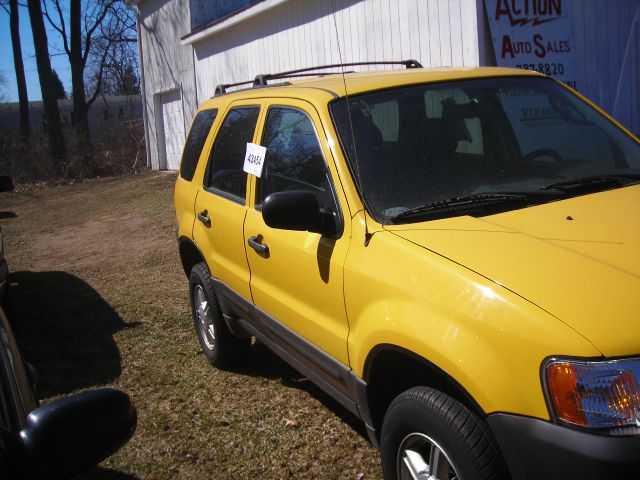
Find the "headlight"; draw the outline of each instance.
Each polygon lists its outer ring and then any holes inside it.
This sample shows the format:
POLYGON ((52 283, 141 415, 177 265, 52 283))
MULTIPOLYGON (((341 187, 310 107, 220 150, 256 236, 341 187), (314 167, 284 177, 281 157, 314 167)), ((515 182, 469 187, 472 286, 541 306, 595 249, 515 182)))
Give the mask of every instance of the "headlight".
POLYGON ((566 359, 553 359, 545 367, 546 393, 556 419, 566 423, 589 428, 602 428, 615 429, 615 434, 640 434, 640 390, 637 385, 640 374, 640 358, 595 362, 566 359))

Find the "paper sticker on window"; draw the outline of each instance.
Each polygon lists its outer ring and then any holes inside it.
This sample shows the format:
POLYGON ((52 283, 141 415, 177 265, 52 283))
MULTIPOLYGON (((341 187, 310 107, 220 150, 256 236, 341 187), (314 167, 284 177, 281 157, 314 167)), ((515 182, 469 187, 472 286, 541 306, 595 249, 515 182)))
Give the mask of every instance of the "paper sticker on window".
POLYGON ((267 153, 267 149, 253 143, 247 143, 247 152, 244 156, 244 171, 259 178, 262 173, 262 166, 264 163, 264 158, 267 153))

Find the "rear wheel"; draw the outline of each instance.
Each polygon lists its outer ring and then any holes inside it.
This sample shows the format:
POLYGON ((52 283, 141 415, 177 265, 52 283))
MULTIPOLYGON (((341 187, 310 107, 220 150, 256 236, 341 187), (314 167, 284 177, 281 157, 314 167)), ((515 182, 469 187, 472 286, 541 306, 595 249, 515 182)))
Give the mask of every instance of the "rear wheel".
POLYGON ((251 338, 238 338, 230 332, 223 318, 222 314, 214 288, 213 280, 205 262, 197 263, 192 269, 190 276, 190 293, 193 322, 203 351, 209 362, 219 368, 229 368, 245 360, 250 348, 251 338))
POLYGON ((402 393, 391 404, 383 421, 381 440, 382 465, 385 480, 462 480, 507 479, 508 475, 503 460, 491 433, 483 420, 460 403, 442 392, 426 387, 415 387, 402 393))

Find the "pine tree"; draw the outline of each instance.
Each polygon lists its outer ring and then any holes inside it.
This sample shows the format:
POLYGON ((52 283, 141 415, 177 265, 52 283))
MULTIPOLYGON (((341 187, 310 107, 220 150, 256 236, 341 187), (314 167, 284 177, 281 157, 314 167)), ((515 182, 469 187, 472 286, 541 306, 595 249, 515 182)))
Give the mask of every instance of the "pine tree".
POLYGON ((117 94, 120 95, 140 95, 140 83, 139 78, 132 65, 127 65, 124 70, 120 85, 119 86, 117 94))
POLYGON ((64 87, 63 83, 55 70, 52 70, 53 78, 52 85, 55 91, 56 97, 58 99, 67 99, 67 94, 64 87))

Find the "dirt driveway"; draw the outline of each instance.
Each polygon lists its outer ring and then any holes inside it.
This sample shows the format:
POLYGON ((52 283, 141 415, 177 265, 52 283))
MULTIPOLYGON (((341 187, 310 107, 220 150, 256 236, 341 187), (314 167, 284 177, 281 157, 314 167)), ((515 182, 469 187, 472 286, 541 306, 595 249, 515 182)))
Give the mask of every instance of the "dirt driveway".
POLYGON ((97 180, 69 186, 0 194, 0 221, 5 237, 6 256, 11 270, 8 309, 25 357, 35 365, 39 375, 39 397, 46 401, 71 393, 100 386, 114 386, 128 392, 139 409, 139 424, 135 436, 125 448, 84 478, 141 479, 170 479, 320 478, 371 479, 380 477, 378 452, 370 446, 359 421, 259 344, 253 346, 249 363, 239 371, 221 372, 210 366, 202 355, 190 319, 186 279, 178 260, 173 209, 171 202, 174 174, 147 173, 133 176, 97 180))

